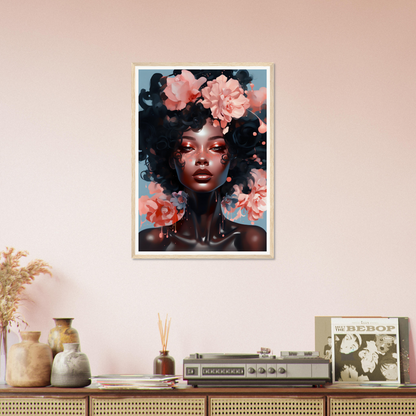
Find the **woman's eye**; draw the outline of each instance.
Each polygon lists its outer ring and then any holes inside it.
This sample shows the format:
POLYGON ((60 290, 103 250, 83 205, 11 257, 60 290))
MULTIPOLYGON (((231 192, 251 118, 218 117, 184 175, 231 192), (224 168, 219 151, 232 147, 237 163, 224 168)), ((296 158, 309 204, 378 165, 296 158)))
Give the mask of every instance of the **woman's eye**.
POLYGON ((226 150, 226 146, 224 145, 225 146, 219 145, 215 146, 214 145, 211 149, 212 151, 217 152, 225 152, 226 150))
POLYGON ((191 146, 182 146, 180 149, 181 152, 183 153, 187 153, 193 150, 193 147, 191 146))

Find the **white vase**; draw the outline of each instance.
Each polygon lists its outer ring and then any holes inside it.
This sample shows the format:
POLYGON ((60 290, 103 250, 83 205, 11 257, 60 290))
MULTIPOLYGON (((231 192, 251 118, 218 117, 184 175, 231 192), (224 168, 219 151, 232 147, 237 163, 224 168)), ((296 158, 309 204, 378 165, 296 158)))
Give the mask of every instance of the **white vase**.
POLYGON ((83 387, 90 384, 91 371, 89 361, 86 355, 79 351, 79 343, 64 343, 63 346, 64 350, 56 355, 53 362, 51 376, 51 385, 57 387, 83 387))

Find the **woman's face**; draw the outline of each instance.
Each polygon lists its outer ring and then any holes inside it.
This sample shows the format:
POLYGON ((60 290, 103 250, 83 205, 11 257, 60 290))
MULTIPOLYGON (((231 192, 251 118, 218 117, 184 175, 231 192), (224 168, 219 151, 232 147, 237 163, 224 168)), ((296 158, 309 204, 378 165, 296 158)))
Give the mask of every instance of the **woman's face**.
POLYGON ((180 156, 180 160, 173 159, 176 171, 180 182, 187 188, 195 192, 211 192, 223 185, 227 178, 230 164, 228 156, 228 148, 223 136, 222 128, 213 126, 211 119, 207 121, 203 128, 197 132, 191 130, 184 133, 182 142, 179 146, 175 154, 180 156))

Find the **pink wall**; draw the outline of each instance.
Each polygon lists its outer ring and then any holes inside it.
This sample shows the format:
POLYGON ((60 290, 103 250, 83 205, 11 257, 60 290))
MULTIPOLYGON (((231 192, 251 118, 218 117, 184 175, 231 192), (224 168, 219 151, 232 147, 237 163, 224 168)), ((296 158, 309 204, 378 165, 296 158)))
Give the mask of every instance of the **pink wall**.
MULTIPOLYGON (((314 315, 379 315, 416 317, 414 297, 416 290, 416 140, 415 103, 416 83, 416 3, 412 0, 273 0, 254 2, 250 0, 177 1, 25 0, 0 2, 0 251, 9 246, 30 251, 30 258, 43 258, 53 266, 54 278, 42 276, 26 290, 32 301, 24 303, 21 310, 32 330, 41 330, 43 343, 53 325, 52 317, 72 316, 94 374, 114 372, 151 373, 153 359, 160 347, 156 313, 172 316, 169 346, 180 370, 183 357, 194 352, 254 352, 264 345, 275 351, 314 349, 314 315), (201 62, 275 62, 275 260, 135 260, 131 259, 130 237, 131 145, 131 62, 201 62)), ((412 380, 416 381, 416 362, 412 359, 412 380)))

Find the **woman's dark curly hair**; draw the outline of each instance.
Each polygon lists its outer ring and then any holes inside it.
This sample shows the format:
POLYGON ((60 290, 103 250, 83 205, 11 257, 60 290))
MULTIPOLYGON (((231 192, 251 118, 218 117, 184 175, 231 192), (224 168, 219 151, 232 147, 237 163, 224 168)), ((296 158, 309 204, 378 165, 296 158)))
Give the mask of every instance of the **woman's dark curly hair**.
MULTIPOLYGON (((170 111, 164 104, 166 97, 163 91, 166 86, 166 78, 159 73, 155 73, 151 78, 149 90, 141 89, 139 96, 139 103, 142 109, 139 113, 139 160, 145 162, 147 169, 141 173, 142 180, 158 182, 169 193, 176 192, 183 188, 179 180, 175 169, 171 168, 169 163, 173 156, 180 163, 180 154, 177 150, 182 141, 182 134, 188 130, 199 131, 205 124, 207 119, 212 117, 210 109, 205 109, 201 102, 202 96, 194 102, 189 102, 183 110, 170 111)), ((252 178, 250 174, 251 169, 266 169, 266 133, 262 134, 258 131, 260 124, 259 119, 248 111, 246 116, 238 119, 234 119, 228 124, 229 128, 228 132, 223 136, 228 148, 228 154, 224 157, 231 160, 229 175, 232 181, 222 184, 220 191, 222 197, 233 192, 233 186, 237 184, 243 186, 243 192, 248 193, 247 180, 252 178)), ((209 82, 223 74, 229 79, 233 78, 239 81, 241 87, 245 92, 252 79, 247 70, 189 70, 196 78, 205 77, 209 82)), ((266 109, 263 108, 259 118, 264 119, 266 109)), ((172 76, 180 74, 182 70, 173 70, 172 76)), ((206 87, 206 81, 199 89, 206 87)))

